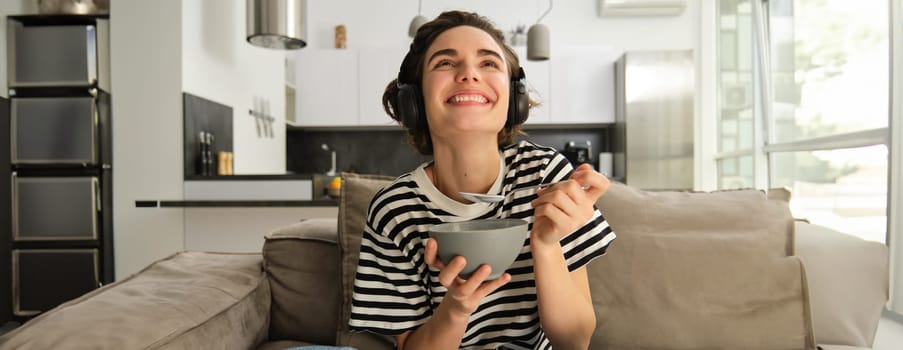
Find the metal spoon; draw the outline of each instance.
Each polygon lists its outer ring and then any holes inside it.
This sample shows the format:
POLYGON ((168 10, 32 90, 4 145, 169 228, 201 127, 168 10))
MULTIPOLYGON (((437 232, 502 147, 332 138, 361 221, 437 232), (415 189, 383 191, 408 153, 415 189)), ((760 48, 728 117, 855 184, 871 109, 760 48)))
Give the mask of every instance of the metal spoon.
MULTIPOLYGON (((557 182, 549 183, 535 185, 519 188, 502 195, 484 194, 465 192, 458 192, 462 197, 473 202, 494 203, 500 202, 512 194, 518 192, 528 190, 538 190, 538 189, 556 184, 557 182)), ((585 190, 589 188, 589 184, 583 184, 582 187, 585 190)))

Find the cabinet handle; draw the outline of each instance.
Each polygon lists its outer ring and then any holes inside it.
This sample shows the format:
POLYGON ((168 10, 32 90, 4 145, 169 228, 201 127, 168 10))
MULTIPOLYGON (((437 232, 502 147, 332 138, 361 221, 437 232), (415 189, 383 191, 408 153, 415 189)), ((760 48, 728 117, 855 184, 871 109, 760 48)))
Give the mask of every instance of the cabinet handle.
POLYGON ((98 181, 95 177, 95 179, 92 179, 92 183, 96 205, 96 212, 102 212, 102 197, 100 191, 100 187, 98 183, 98 181))

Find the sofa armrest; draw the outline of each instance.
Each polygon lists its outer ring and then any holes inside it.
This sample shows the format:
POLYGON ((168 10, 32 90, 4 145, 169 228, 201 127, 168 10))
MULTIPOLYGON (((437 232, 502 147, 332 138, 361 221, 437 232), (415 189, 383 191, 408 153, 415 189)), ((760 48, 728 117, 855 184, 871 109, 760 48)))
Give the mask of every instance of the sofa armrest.
POLYGON ((857 237, 827 228, 798 221, 795 225, 796 252, 806 267, 814 329, 817 342, 821 345, 841 345, 870 348, 873 344, 880 317, 889 296, 889 261, 887 245, 864 240, 857 237))
POLYGON ((111 284, 68 302, 42 314, 0 338, 0 349, 40 349, 63 348, 108 349, 145 349, 252 348, 266 340, 269 320, 270 298, 269 285, 262 268, 261 254, 232 254, 185 252, 168 257, 121 281, 111 284))

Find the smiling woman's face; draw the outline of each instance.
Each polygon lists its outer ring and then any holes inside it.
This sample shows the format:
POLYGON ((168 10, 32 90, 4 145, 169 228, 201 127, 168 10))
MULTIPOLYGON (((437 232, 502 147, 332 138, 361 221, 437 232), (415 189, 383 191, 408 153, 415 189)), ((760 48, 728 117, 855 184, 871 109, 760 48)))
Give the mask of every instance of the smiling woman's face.
POLYGON ((481 134, 490 135, 494 139, 500 130, 504 127, 507 116, 509 93, 509 79, 507 63, 504 58, 503 50, 489 34, 478 28, 467 26, 460 26, 448 30, 439 35, 426 52, 423 71, 423 90, 425 107, 431 133, 435 139, 465 133, 470 136, 481 134))

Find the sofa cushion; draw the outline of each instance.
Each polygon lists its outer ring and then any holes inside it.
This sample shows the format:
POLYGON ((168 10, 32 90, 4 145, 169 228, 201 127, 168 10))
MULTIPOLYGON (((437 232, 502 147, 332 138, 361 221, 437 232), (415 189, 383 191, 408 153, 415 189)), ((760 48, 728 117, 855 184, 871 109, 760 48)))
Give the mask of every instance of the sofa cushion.
POLYGON ((610 190, 598 200, 597 204, 615 232, 621 233, 625 229, 641 234, 652 234, 666 232, 690 232, 697 234, 723 238, 727 235, 742 236, 756 236, 751 242, 764 254, 783 257, 793 254, 793 229, 794 221, 790 212, 787 201, 783 199, 769 200, 768 196, 780 197, 781 191, 773 190, 767 193, 757 190, 731 190, 708 192, 643 191, 620 183, 612 183, 610 190))
POLYGON ((873 343, 881 314, 889 295, 888 247, 884 244, 868 241, 823 227, 802 222, 796 222, 796 239, 797 253, 806 266, 810 289, 811 301, 815 332, 819 344, 845 345, 870 348, 873 343))
POLYGON ((378 346, 384 346, 393 344, 388 339, 367 333, 354 335, 349 332, 348 322, 350 318, 351 298, 360 250, 361 241, 369 205, 374 195, 382 188, 390 183, 394 178, 386 176, 342 173, 341 177, 343 182, 341 187, 338 214, 338 232, 341 255, 342 282, 342 303, 336 343, 343 345, 350 345, 365 349, 374 349, 378 346), (361 346, 373 343, 365 348, 361 346))
POLYGON ((270 315, 270 340, 298 340, 318 344, 334 344, 341 301, 341 280, 340 258, 337 242, 337 220, 332 218, 304 220, 278 229, 268 234, 263 249, 264 260, 272 291, 272 305, 270 315))
POLYGON ((0 338, 0 349, 149 349, 252 348, 266 339, 267 333, 270 292, 262 267, 260 254, 238 254, 186 252, 176 254, 152 264, 137 274, 84 295, 50 310, 0 338))
POLYGON ((620 184, 612 184, 611 189, 596 203, 618 237, 605 256, 590 264, 588 270, 598 327, 592 338, 592 349, 686 349, 717 348, 756 349, 812 349, 814 344, 804 269, 798 258, 791 256, 793 222, 786 201, 769 200, 764 192, 753 190, 724 191, 708 193, 673 192, 646 192, 620 184))

